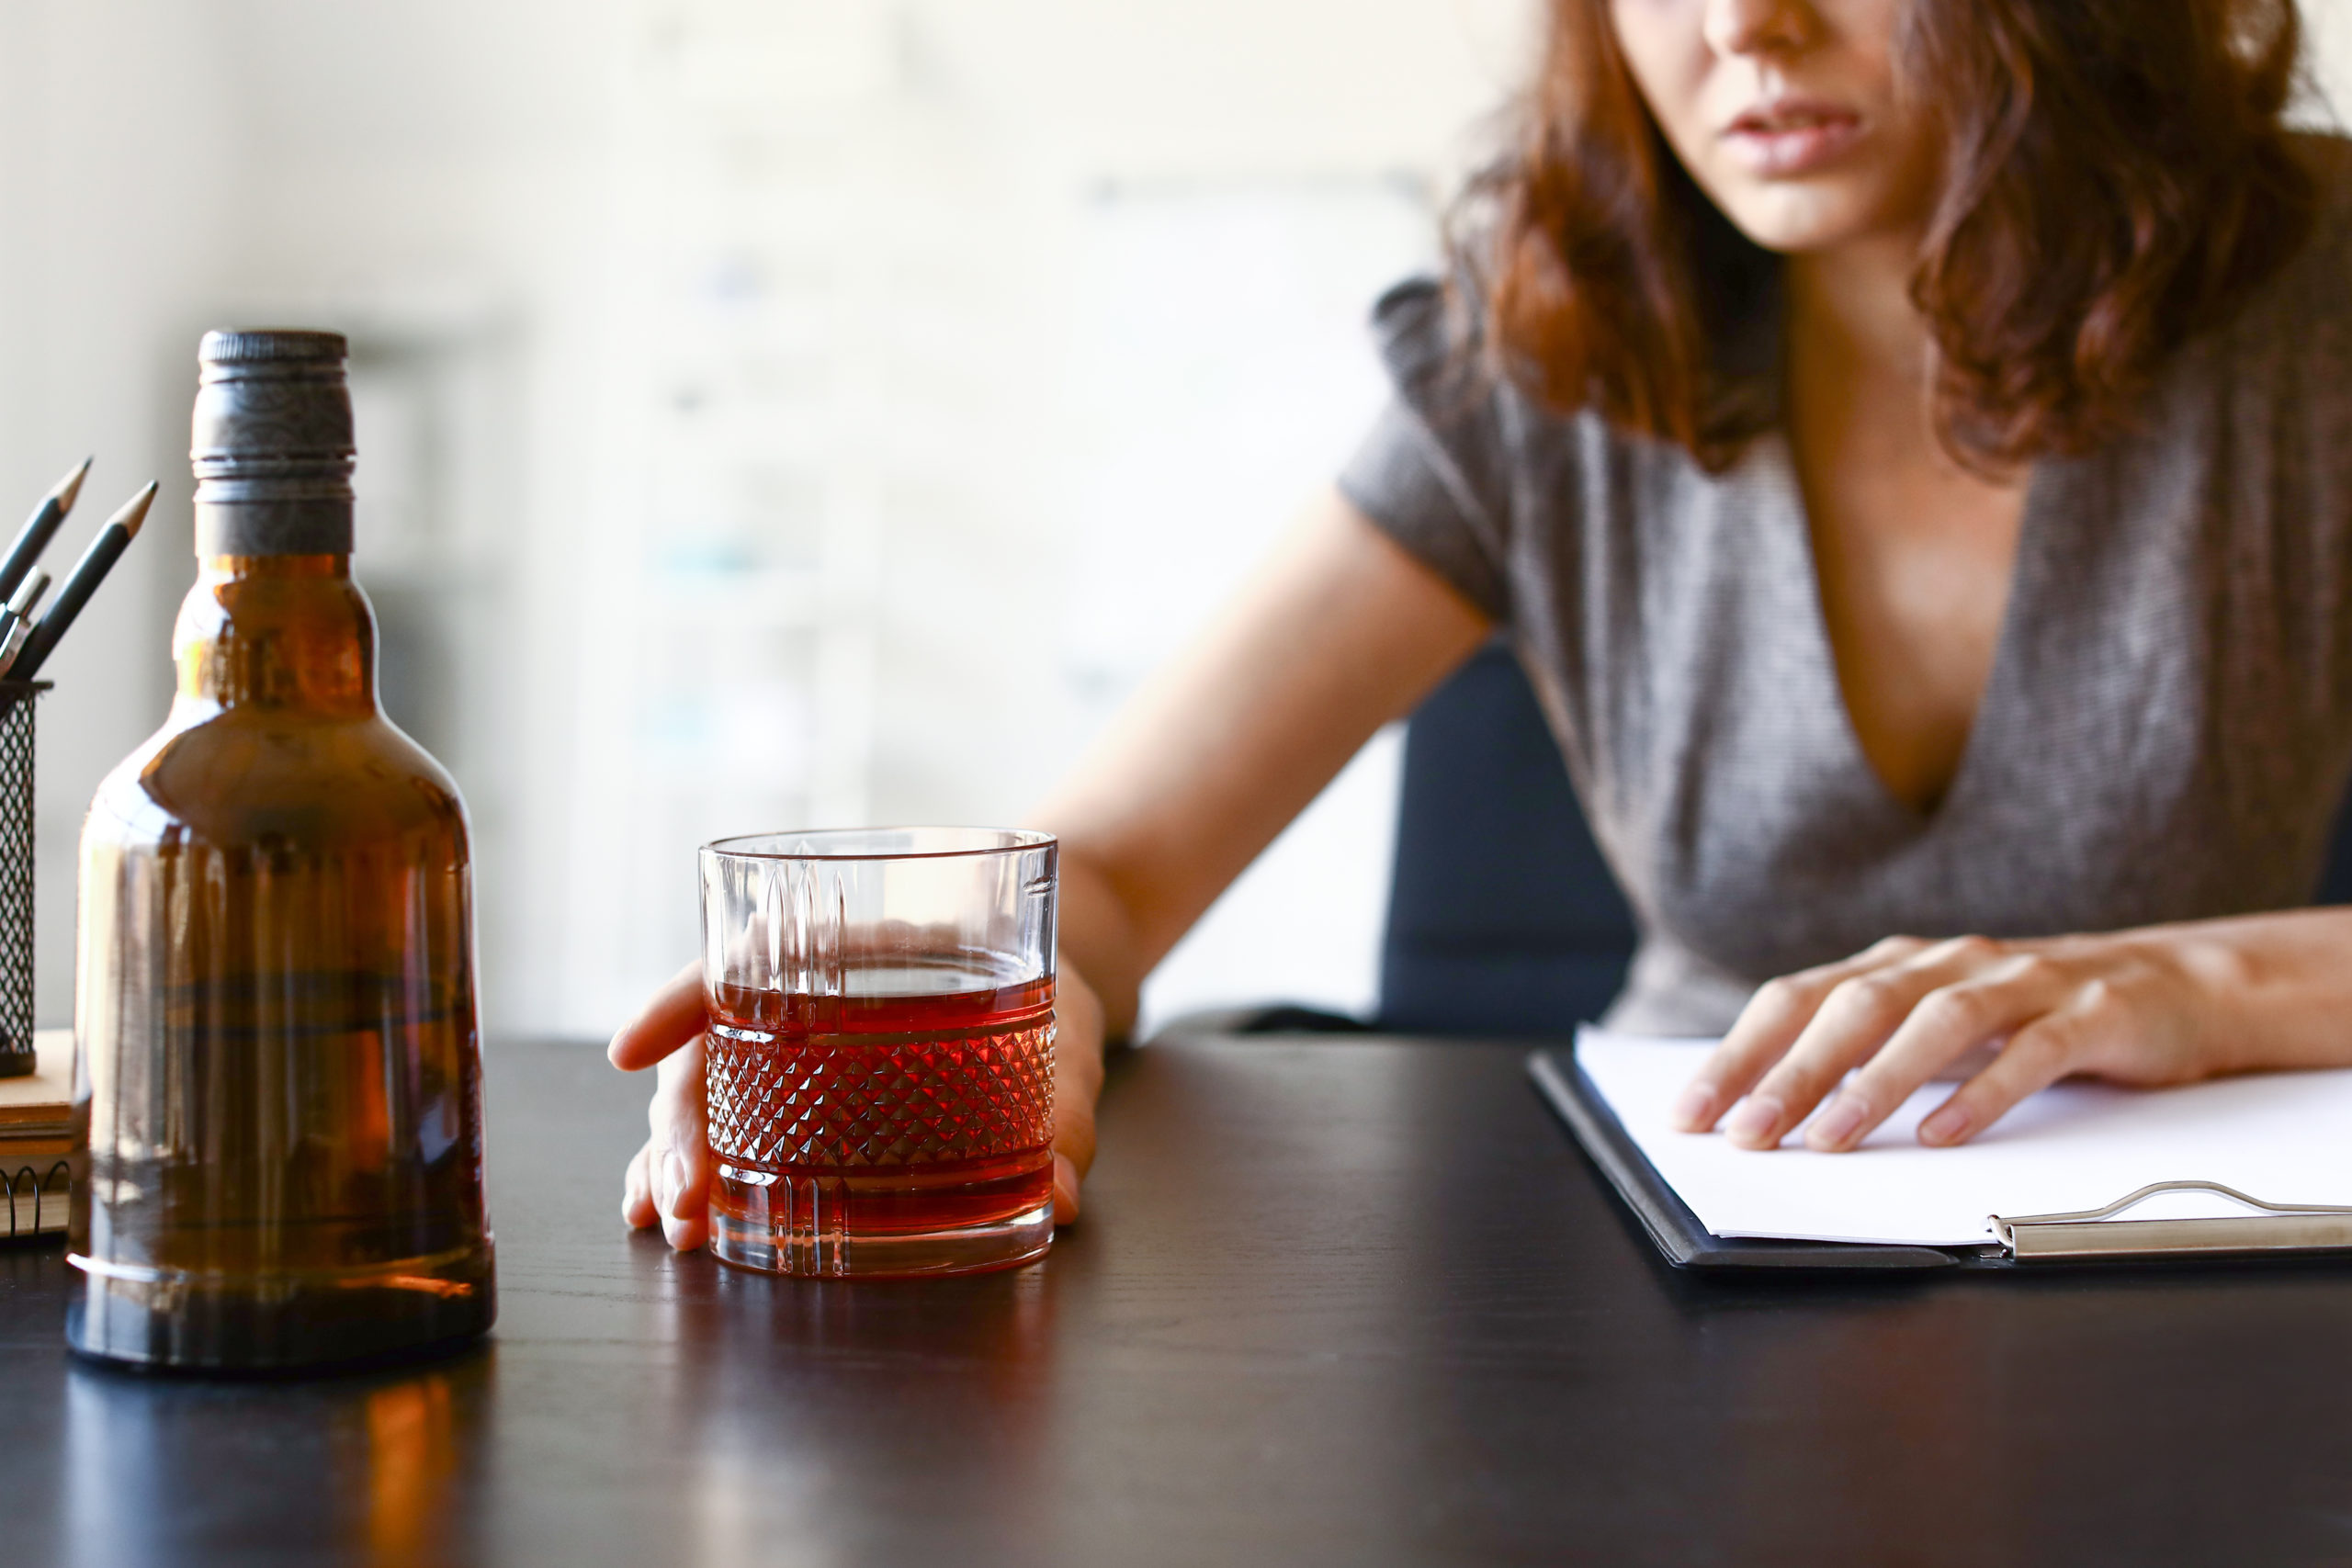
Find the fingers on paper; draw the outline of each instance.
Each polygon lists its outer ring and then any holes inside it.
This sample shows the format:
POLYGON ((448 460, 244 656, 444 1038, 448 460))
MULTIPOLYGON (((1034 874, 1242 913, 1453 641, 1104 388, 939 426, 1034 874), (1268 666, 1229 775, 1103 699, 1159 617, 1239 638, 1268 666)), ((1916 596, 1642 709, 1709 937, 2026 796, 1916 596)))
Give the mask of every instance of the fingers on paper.
POLYGON ((1712 1131, 1724 1112, 1756 1089, 1760 1079, 1789 1054, 1842 985, 1910 960, 1929 944, 1919 939, 1894 936, 1854 957, 1771 980, 1758 990, 1721 1044, 1686 1088, 1673 1111, 1678 1129, 1693 1132, 1712 1131))
POLYGON ((607 1049, 608 1060, 624 1071, 636 1071, 656 1065, 698 1036, 707 1025, 699 959, 686 965, 651 997, 639 1013, 616 1032, 607 1049))
POLYGON ((2015 954, 1987 938, 1964 937, 1924 946, 1891 963, 1844 977, 1831 988, 1795 1042, 1726 1120, 1725 1135, 1744 1147, 1769 1148, 1821 1106, 1805 1140, 1815 1149, 1852 1148, 1916 1088, 1963 1053, 2007 1031, 2048 1003, 2054 988, 2043 960, 2015 954))
MULTIPOLYGON (((2064 1003, 2071 983, 2055 962, 2040 954, 2003 955, 1978 972, 1933 987, 1919 998, 1885 1044, 1860 1064, 1850 1078, 1806 1129, 1806 1144, 1816 1149, 1839 1151, 1852 1148, 1917 1091, 1968 1053, 1992 1042, 2004 1042, 2004 1054, 2024 1041, 2022 1061, 2032 1061, 2050 1043, 2048 1032, 2033 1033, 2037 1022, 2064 1003)), ((1941 1118, 1932 1113, 1922 1129, 1924 1142, 1951 1142, 1962 1112, 1941 1118)), ((2031 1085, 2036 1089, 2064 1074, 2061 1067, 2031 1085)))
POLYGON ((2044 1015, 2017 1031, 1997 1055, 1921 1122, 1918 1137, 1922 1143, 1942 1147, 1963 1142, 1987 1127, 2026 1098, 2075 1071, 2093 1052, 2103 1023, 2095 1010, 2077 1006, 2044 1015))

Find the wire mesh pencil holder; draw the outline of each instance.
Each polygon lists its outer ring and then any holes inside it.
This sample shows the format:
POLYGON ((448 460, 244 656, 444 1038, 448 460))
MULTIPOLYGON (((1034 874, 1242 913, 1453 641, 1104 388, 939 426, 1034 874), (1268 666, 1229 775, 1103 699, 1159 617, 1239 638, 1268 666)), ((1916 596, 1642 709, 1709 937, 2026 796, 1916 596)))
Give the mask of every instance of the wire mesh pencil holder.
POLYGON ((51 682, 0 680, 0 1078, 28 1076, 37 1066, 34 1030, 35 853, 35 802, 36 710, 38 698, 51 688, 51 682))

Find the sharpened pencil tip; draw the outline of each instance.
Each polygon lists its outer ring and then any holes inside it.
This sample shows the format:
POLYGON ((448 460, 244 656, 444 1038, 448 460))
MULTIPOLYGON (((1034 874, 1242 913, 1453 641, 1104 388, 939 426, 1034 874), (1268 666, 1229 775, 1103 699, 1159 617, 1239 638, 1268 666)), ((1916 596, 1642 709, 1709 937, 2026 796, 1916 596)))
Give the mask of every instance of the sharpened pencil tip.
POLYGON ((79 467, 60 482, 53 491, 58 502, 61 514, 71 511, 78 497, 79 491, 94 462, 94 457, 85 458, 79 467))
POLYGON ((157 481, 151 481, 108 520, 109 525, 120 525, 130 537, 135 538, 159 490, 157 481))

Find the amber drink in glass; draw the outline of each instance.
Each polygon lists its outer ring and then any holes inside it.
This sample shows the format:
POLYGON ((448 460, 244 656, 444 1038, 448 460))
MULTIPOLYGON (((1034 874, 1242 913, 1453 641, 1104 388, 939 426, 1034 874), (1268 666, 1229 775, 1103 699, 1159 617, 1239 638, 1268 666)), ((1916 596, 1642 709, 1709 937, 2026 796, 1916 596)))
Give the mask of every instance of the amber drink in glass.
POLYGON ((719 1258, 741 1267, 792 1275, 839 1277, 953 1274, 1011 1266, 1043 1255, 1051 1241, 1057 842, 1047 834, 964 829, 821 830, 733 839, 705 846, 700 855, 707 1032, 704 1043, 713 1158, 712 1245, 719 1258))
POLYGON ((451 778, 379 709, 372 611, 351 573, 351 425, 342 338, 322 333, 215 333, 205 338, 194 432, 198 575, 175 629, 178 690, 164 727, 103 781, 84 827, 80 870, 77 1114, 87 1125, 89 1178, 74 1189, 69 1254, 82 1279, 69 1312, 68 1341, 82 1353, 150 1366, 271 1370, 378 1357, 462 1341, 489 1328, 494 1311, 492 1243, 483 1189, 481 1081, 467 815, 451 778))

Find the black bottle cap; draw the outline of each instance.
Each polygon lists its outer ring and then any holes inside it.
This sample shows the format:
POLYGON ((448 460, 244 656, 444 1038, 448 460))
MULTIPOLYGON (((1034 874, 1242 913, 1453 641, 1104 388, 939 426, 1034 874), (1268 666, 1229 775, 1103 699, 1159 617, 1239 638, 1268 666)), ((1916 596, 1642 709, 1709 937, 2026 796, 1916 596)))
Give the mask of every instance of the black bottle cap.
POLYGON ((206 333, 198 348, 201 364, 322 363, 339 365, 347 358, 347 342, 343 334, 322 331, 270 329, 266 330, 213 330, 206 333))
POLYGON ((199 347, 199 382, 192 423, 191 464, 197 481, 197 551, 199 555, 348 554, 352 547, 350 478, 354 461, 352 414, 345 368, 348 344, 341 334, 319 331, 210 331, 199 347))

